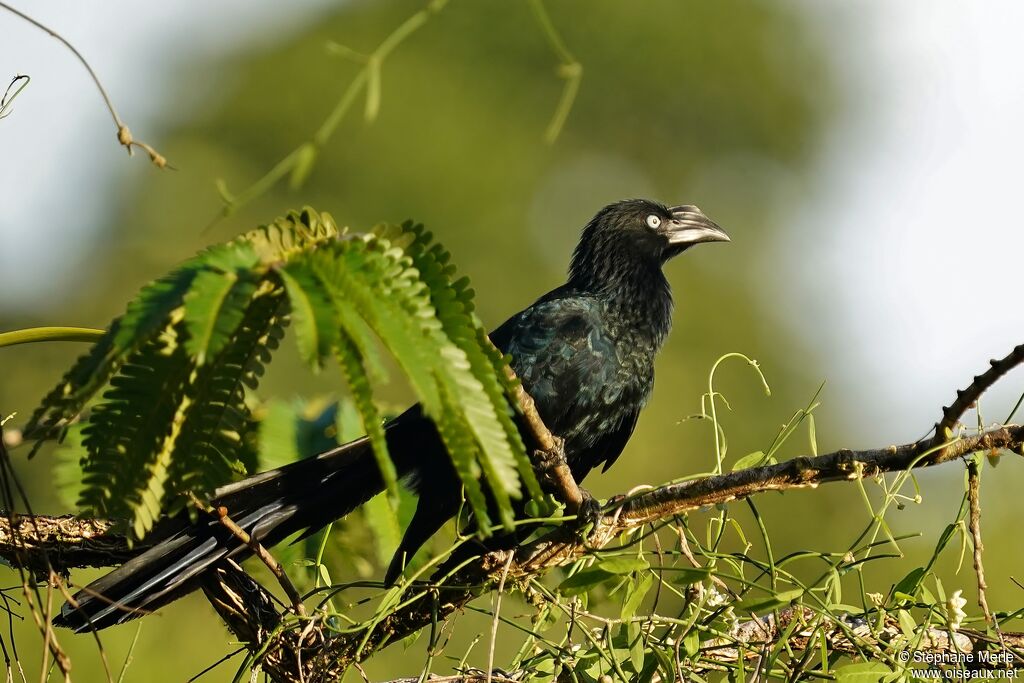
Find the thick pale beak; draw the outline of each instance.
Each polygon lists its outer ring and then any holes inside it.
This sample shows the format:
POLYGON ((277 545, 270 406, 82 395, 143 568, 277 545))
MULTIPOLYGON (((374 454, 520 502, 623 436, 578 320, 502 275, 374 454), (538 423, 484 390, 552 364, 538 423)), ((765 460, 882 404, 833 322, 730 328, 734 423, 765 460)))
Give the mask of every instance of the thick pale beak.
POLYGON ((670 245, 678 246, 689 245, 705 242, 727 242, 731 241, 728 235, 715 223, 710 219, 697 207, 693 205, 684 205, 671 208, 672 218, 668 221, 663 222, 662 227, 670 245))

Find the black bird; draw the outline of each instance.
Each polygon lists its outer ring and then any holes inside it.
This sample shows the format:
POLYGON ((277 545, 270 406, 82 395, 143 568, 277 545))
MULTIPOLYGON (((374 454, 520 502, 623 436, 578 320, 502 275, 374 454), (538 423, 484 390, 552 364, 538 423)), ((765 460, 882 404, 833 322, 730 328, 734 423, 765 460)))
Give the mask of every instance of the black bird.
MULTIPOLYGON (((694 205, 668 207, 649 200, 627 200, 606 206, 586 225, 571 260, 568 281, 498 327, 490 336, 498 348, 512 356, 512 365, 549 429, 563 439, 566 458, 577 483, 600 464, 606 469, 619 457, 653 388, 654 359, 670 330, 673 301, 662 265, 698 242, 730 241, 727 235, 694 205)), ((352 511, 385 488, 367 440, 363 438, 310 459, 256 475, 218 489, 212 504, 226 507, 235 522, 265 545, 272 545, 299 531, 312 532, 352 511)), ((250 552, 215 519, 191 523, 185 514, 158 523, 149 540, 155 545, 76 594, 77 608, 66 603, 53 623, 81 631, 103 628, 129 620, 160 607, 200 587, 203 572, 227 556, 239 560, 250 552)), ((433 423, 415 405, 386 425, 387 444, 399 474, 419 497, 417 509, 385 578, 391 584, 421 545, 459 511, 460 484, 433 423)))

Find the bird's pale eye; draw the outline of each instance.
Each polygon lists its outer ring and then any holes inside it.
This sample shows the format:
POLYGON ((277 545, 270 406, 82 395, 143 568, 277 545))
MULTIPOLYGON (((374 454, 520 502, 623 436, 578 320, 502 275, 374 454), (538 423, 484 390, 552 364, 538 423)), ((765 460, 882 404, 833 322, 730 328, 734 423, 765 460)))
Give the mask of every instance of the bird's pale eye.
POLYGON ((658 228, 661 222, 661 218, 656 215, 652 214, 647 217, 646 222, 649 227, 653 229, 658 228))

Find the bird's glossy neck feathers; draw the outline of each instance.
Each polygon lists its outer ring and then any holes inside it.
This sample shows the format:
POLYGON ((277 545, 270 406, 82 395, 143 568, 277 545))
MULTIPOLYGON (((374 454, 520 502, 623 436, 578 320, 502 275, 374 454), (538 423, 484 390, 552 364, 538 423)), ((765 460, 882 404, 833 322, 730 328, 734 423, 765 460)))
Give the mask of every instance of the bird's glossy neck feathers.
POLYGON ((662 271, 662 257, 649 251, 645 246, 618 234, 585 232, 573 255, 567 285, 570 289, 599 297, 624 320, 629 322, 639 331, 649 332, 657 347, 663 342, 671 326, 673 300, 669 284, 662 271))

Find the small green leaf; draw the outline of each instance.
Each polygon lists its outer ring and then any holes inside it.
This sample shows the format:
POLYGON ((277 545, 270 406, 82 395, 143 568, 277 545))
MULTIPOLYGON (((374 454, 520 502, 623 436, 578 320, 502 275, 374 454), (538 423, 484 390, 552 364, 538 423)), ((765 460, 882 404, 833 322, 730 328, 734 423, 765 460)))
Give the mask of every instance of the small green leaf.
POLYGON ((690 585, 702 581, 710 576, 712 569, 707 567, 695 567, 691 568, 683 568, 673 572, 671 583, 678 585, 690 585))
POLYGON ((912 640, 914 638, 916 631, 916 623, 907 610, 901 609, 897 611, 899 626, 904 635, 908 640, 912 640))
POLYGON ((290 265, 279 272, 288 296, 296 339, 301 357, 315 370, 320 370, 322 358, 328 354, 333 345, 337 342, 338 328, 333 315, 333 308, 329 299, 316 277, 300 265, 290 265))
POLYGON ((354 402, 346 398, 339 401, 335 413, 335 421, 336 439, 339 444, 347 443, 361 437, 365 434, 365 430, 363 429, 361 417, 354 402))
POLYGON ((625 619, 629 619, 636 615, 638 609, 653 583, 653 574, 646 572, 639 575, 633 580, 629 582, 620 613, 620 618, 625 619))
POLYGON ((649 564, 645 559, 637 557, 609 557, 599 560, 594 566, 599 568, 611 574, 628 574, 637 571, 641 571, 649 568, 649 564))
POLYGON ((906 576, 897 583, 894 588, 894 594, 900 594, 901 599, 914 600, 925 574, 925 569, 922 567, 918 567, 909 572, 906 576))
POLYGON ((933 557, 939 555, 953 537, 958 529, 958 525, 954 524, 949 524, 944 529, 936 545, 935 551, 933 553, 933 557))
POLYGON ((765 461, 765 453, 759 450, 748 454, 738 459, 732 467, 732 471, 737 471, 760 465, 765 461))
POLYGON ((256 283, 249 273, 223 272, 204 270, 196 274, 184 299, 184 319, 188 336, 185 341, 187 351, 195 358, 196 365, 202 365, 215 356, 229 343, 233 334, 243 319, 247 308, 256 289, 256 283))
POLYGON ((799 588, 775 593, 770 595, 744 599, 737 607, 737 611, 745 613, 747 612, 760 613, 766 612, 784 606, 788 605, 802 596, 804 592, 803 589, 799 588))
POLYGON ((835 680, 847 683, 877 683, 883 679, 886 675, 893 673, 891 669, 879 662, 866 662, 862 663, 850 664, 839 667, 834 670, 835 680))
POLYGON ((692 657, 698 654, 700 650, 700 633, 692 627, 687 633, 683 639, 683 648, 687 655, 687 656, 692 657))
POLYGON ((259 448, 259 462, 262 469, 273 469, 297 461, 302 457, 298 448, 297 425, 297 414, 293 407, 280 400, 270 400, 265 407, 265 413, 259 424, 258 440, 259 448))
POLYGON ((676 668, 672 657, 660 648, 656 646, 650 647, 650 652, 654 654, 658 662, 658 667, 661 671, 661 679, 665 681, 675 680, 676 672, 676 668))
POLYGON ((865 613, 863 607, 842 603, 829 603, 829 610, 833 612, 855 616, 865 613))
POLYGON ((74 507, 81 496, 83 473, 82 463, 88 454, 82 442, 82 423, 77 423, 70 426, 60 447, 55 451, 54 456, 53 474, 55 487, 61 501, 69 507, 74 507))
POLYGON ((631 621, 627 623, 627 634, 631 663, 635 671, 639 672, 643 670, 645 657, 644 647, 644 643, 640 626, 638 622, 631 621))
POLYGON ((595 567, 591 567, 583 570, 574 575, 567 578, 558 586, 558 591, 566 596, 572 596, 587 592, 597 586, 603 583, 616 575, 595 567))

